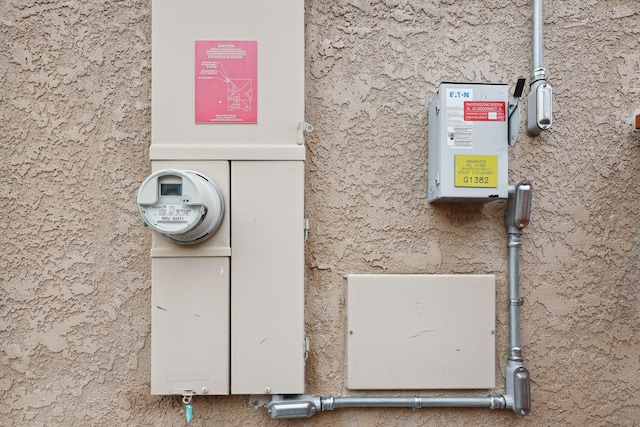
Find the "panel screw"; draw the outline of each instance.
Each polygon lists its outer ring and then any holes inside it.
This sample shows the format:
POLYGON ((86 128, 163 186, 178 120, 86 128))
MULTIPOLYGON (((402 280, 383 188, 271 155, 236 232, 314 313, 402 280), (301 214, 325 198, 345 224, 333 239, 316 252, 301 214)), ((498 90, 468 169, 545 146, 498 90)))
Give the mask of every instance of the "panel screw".
POLYGON ((271 392, 270 386, 269 388, 268 386, 264 388, 266 389, 264 390, 266 394, 270 394, 271 392))
POLYGON ((202 387, 202 389, 201 390, 203 394, 207 394, 209 391, 207 387, 202 387))

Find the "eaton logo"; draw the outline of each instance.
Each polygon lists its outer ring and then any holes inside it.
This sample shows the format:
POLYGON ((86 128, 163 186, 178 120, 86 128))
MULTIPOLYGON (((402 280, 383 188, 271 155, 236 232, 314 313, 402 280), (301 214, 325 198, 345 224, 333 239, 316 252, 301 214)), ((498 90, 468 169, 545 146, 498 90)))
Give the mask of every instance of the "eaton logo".
POLYGON ((470 98, 471 96, 470 92, 466 91, 450 91, 449 94, 449 98, 470 98))

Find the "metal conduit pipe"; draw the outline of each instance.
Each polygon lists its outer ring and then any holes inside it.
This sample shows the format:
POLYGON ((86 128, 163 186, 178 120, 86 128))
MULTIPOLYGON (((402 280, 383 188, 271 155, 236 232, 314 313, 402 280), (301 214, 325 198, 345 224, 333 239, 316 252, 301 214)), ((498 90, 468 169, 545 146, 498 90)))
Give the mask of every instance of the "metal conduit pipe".
POLYGON ((553 120, 553 101, 552 86, 546 81, 546 71, 543 60, 544 52, 544 37, 543 24, 544 26, 543 0, 532 0, 532 70, 530 82, 530 91, 527 101, 528 105, 527 114, 527 130, 529 134, 535 136, 540 134, 542 130, 547 130, 552 126, 553 120))
POLYGON ((367 408, 400 407, 411 408, 415 411, 421 408, 481 408, 502 409, 506 407, 506 401, 502 395, 489 395, 482 397, 436 397, 432 396, 396 397, 325 397, 321 398, 321 408, 323 411, 341 408, 367 408))
POLYGON ((509 186, 509 192, 505 217, 508 235, 509 269, 509 327, 510 331, 509 352, 505 373, 506 393, 502 395, 445 397, 429 396, 391 397, 362 396, 342 397, 318 397, 306 395, 289 396, 283 395, 274 395, 267 406, 267 413, 270 418, 276 420, 312 417, 317 411, 330 411, 342 408, 374 408, 405 407, 416 411, 421 408, 475 408, 510 409, 523 416, 528 414, 531 408, 529 371, 523 366, 522 349, 520 339, 520 308, 524 302, 520 295, 520 279, 519 264, 522 230, 529 224, 532 189, 531 184, 525 180, 509 186))
POLYGON ((530 378, 528 370, 523 366, 522 350, 520 336, 520 317, 523 300, 520 296, 520 277, 519 264, 522 230, 529 224, 532 189, 531 184, 525 180, 509 186, 509 192, 505 219, 508 235, 509 269, 508 279, 509 285, 509 313, 510 345, 507 366, 505 370, 507 407, 522 415, 527 415, 531 410, 530 391, 530 378))
POLYGON ((508 280, 509 286, 509 317, 510 321, 509 325, 510 337, 509 359, 515 361, 522 361, 522 353, 520 335, 520 308, 523 303, 523 299, 520 296, 519 263, 519 255, 521 244, 522 231, 509 233, 508 249, 509 259, 509 276, 508 280))
POLYGON ((297 418, 309 418, 319 411, 330 411, 343 408, 410 408, 414 411, 423 408, 479 408, 502 409, 507 408, 507 399, 502 395, 491 395, 479 397, 468 397, 464 396, 456 397, 419 396, 401 397, 377 397, 373 396, 363 397, 317 397, 304 395, 300 396, 286 396, 278 395, 273 397, 267 407, 267 414, 271 419, 278 420, 297 418))
POLYGON ((543 41, 544 35, 543 27, 544 25, 543 0, 533 0, 532 11, 532 32, 533 36, 532 45, 532 61, 533 69, 532 80, 536 77, 545 79, 545 72, 543 60, 544 52, 544 45, 543 41), (535 72, 539 69, 538 73, 535 72))

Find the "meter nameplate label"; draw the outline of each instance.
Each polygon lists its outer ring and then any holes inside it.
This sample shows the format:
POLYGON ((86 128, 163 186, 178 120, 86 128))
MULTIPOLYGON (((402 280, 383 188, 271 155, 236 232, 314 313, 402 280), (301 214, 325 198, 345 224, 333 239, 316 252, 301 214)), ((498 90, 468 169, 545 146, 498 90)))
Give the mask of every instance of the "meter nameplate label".
POLYGON ((153 225, 168 232, 182 230, 197 221, 200 215, 200 209, 187 206, 180 204, 159 204, 146 208, 147 215, 153 225))
POLYGON ((490 188, 498 188, 498 156, 494 155, 455 155, 455 187, 490 188))
POLYGON ((499 101, 464 101, 464 121, 506 121, 506 106, 505 102, 499 101))

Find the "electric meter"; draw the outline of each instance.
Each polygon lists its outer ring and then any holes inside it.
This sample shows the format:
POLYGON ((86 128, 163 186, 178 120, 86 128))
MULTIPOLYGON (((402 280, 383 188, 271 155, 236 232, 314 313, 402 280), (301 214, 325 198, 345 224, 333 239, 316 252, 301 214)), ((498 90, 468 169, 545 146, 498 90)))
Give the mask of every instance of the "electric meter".
POLYGON ((170 169, 165 169, 156 172, 149 176, 142 184, 138 192, 137 201, 140 213, 146 224, 170 240, 176 243, 186 245, 198 243, 213 235, 220 224, 224 215, 224 200, 220 190, 214 181, 204 175, 194 171, 170 169))

